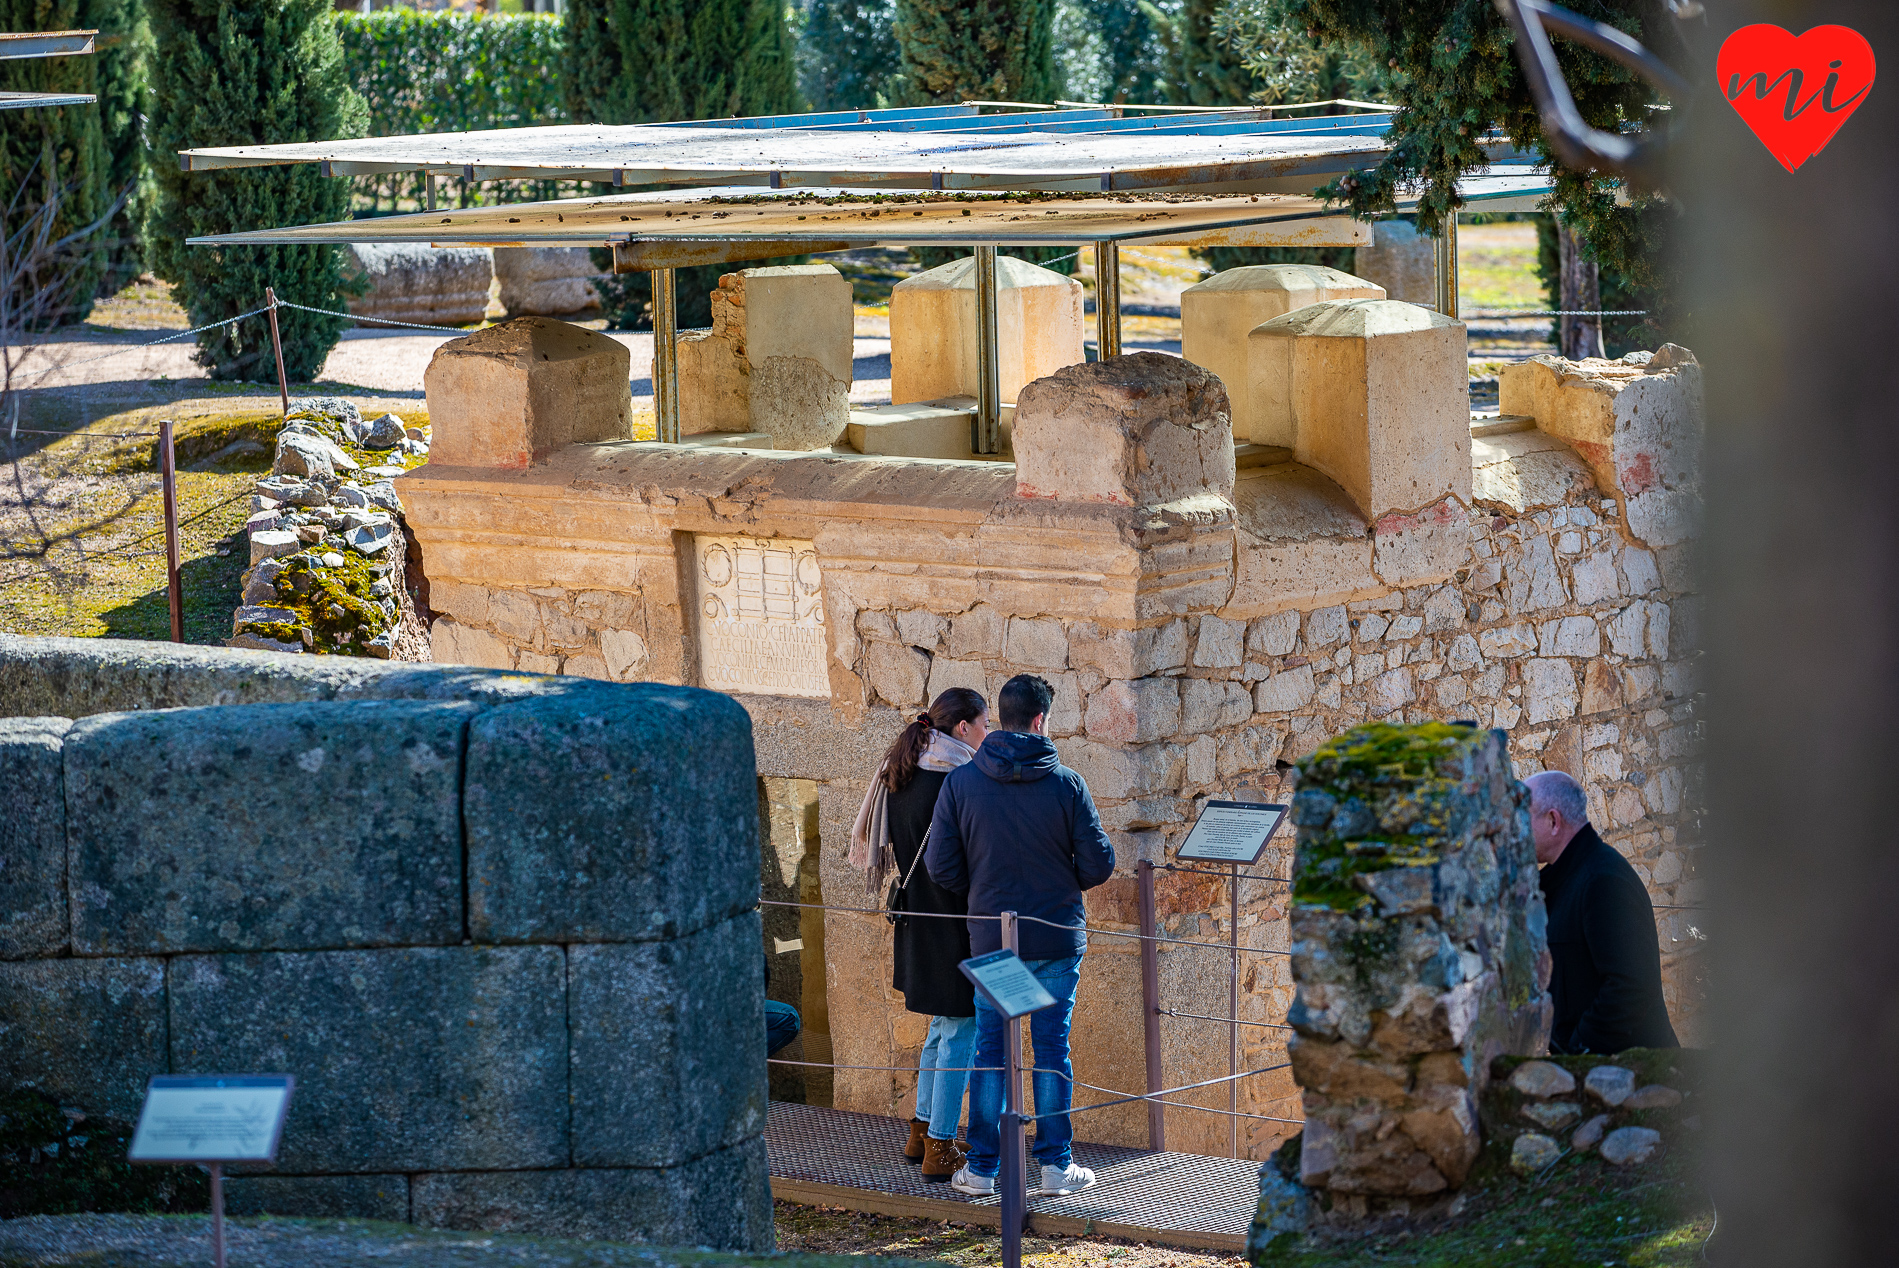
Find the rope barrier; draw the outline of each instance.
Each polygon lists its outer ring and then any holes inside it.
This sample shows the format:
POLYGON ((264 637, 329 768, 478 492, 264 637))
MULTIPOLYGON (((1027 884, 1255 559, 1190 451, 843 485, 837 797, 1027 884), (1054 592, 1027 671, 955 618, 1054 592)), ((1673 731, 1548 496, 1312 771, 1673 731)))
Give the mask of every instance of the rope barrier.
POLYGON ((56 431, 14 428, 9 433, 9 437, 20 435, 36 435, 60 437, 95 438, 155 438, 161 434, 156 432, 114 433, 97 433, 73 431, 56 431))
MULTIPOLYGON (((1082 932, 1135 940, 1191 946, 1218 950, 1230 954, 1236 949, 1229 943, 1214 943, 1156 935, 1146 935, 1086 925, 1070 926, 1027 915, 1017 915, 1018 922, 1031 922, 1064 932, 1082 932)), ((761 905, 765 905, 831 911, 853 914, 887 915, 884 909, 857 908, 761 899, 761 905)), ((949 913, 902 912, 903 918, 920 917, 966 920, 1001 920, 1000 916, 976 915, 957 915, 949 913)), ((1240 946, 1237 950, 1244 953, 1290 956, 1289 951, 1240 946)))
POLYGON ((467 333, 467 327, 407 322, 363 316, 342 311, 322 309, 278 299, 275 306, 282 308, 294 309, 327 316, 348 318, 359 324, 364 323, 433 331, 467 333))
MULTIPOLYGON (((917 1065, 898 1067, 866 1065, 842 1065, 830 1063, 798 1061, 768 1057, 767 1064, 777 1064, 832 1069, 898 1072, 916 1074, 921 1072, 917 1065)), ((1002 1072, 1006 1067, 930 1067, 930 1072, 1002 1072)))
POLYGON ((1270 1028, 1291 1030, 1295 1028, 1287 1025, 1249 1021, 1239 1019, 1197 1014, 1168 1009, 1156 1009, 1158 1015, 1211 1021, 1226 1024, 1234 1024, 1264 1028, 1270 1028))
POLYGON ((1233 878, 1236 874, 1238 878, 1263 882, 1272 882, 1290 885, 1294 882, 1289 878, 1257 875, 1243 872, 1237 873, 1183 866, 1176 864, 1156 865, 1155 870, 1162 871, 1209 875, 1225 878, 1233 878))
MULTIPOLYGON (((1290 1062, 1278 1065, 1173 1088, 1150 1094, 1120 1094, 1118 1099, 1084 1106, 1072 1107, 1068 1111, 1024 1117, 1026 1121, 1039 1121, 1045 1118, 1055 1118, 1138 1101, 1156 1102, 1173 1107, 1204 1110, 1208 1112, 1250 1117, 1265 1117, 1247 1115, 1161 1099, 1164 1095, 1232 1081, 1289 1067, 1290 1062)), ((1117 1090, 1097 1087, 1076 1081, 1057 1072, 1039 1067, 1028 1067, 1032 1073, 1045 1073, 1067 1078, 1076 1086, 1113 1095, 1117 1090)), ((1291 1122, 1300 1120, 1269 1120, 1291 1122)))
POLYGON ((42 378, 50 374, 137 351, 236 323, 242 320, 267 313, 270 309, 270 304, 227 319, 179 332, 175 334, 118 349, 111 352, 73 362, 65 362, 38 372, 35 378, 42 378))

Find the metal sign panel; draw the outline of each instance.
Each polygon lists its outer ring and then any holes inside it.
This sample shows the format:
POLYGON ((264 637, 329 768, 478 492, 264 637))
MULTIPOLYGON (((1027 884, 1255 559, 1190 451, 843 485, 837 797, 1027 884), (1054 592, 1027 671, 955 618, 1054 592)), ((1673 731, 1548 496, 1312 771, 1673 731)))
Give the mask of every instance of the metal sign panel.
POLYGON ((274 1162, 295 1080, 292 1075, 160 1075, 150 1080, 144 1105, 127 1155, 129 1161, 145 1163, 197 1163, 274 1162))
POLYGON ((1004 949, 961 962, 958 967, 996 1011, 1008 1021, 1052 1006, 1057 1002, 1013 950, 1004 949))
POLYGON ((1286 815, 1288 806, 1281 804, 1231 802, 1209 800, 1176 855, 1177 861, 1251 865, 1256 864, 1286 815))

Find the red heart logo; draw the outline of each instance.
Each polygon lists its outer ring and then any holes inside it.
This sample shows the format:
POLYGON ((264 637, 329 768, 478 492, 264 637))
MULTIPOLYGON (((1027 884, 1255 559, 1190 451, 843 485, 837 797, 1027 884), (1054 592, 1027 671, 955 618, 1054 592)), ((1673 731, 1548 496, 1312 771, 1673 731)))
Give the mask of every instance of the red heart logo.
POLYGON ((1777 25, 1759 24, 1739 28, 1724 41, 1717 58, 1717 76, 1725 98, 1789 173, 1823 149, 1867 96, 1875 78, 1875 59, 1870 45, 1856 30, 1840 25, 1816 26, 1798 37, 1777 25))

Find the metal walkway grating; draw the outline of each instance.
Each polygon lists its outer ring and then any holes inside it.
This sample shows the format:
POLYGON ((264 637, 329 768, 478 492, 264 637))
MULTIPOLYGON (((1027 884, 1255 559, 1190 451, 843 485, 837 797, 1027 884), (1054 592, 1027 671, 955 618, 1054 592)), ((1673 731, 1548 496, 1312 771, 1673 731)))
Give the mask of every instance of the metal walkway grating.
MULTIPOLYGON (((1029 1229, 1034 1232, 1105 1235, 1203 1249, 1241 1250, 1258 1200, 1258 1162, 1075 1142, 1075 1161, 1097 1172, 1098 1184, 1077 1194, 1029 1199, 1029 1229)), ((774 1196, 789 1201, 826 1204, 871 1212, 1000 1226, 999 1200, 967 1198, 943 1184, 923 1181, 919 1166, 905 1162, 901 1152, 909 1130, 903 1120, 788 1102, 771 1102, 766 1133, 774 1196)))

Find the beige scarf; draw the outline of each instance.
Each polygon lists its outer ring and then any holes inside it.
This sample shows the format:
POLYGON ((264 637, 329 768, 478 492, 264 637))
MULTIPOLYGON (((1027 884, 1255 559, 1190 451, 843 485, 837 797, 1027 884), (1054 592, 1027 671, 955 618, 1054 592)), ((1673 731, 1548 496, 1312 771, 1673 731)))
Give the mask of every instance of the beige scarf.
MULTIPOLYGON (((896 864, 888 823, 888 789, 885 779, 887 761, 880 765, 853 825, 848 858, 850 865, 864 871, 867 895, 880 901, 887 876, 896 864)), ((918 766, 923 769, 947 772, 968 762, 977 751, 948 733, 932 729, 927 746, 919 757, 918 766)))

